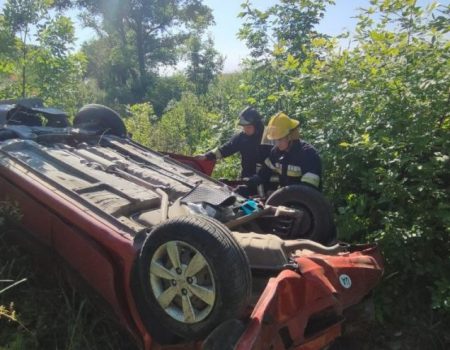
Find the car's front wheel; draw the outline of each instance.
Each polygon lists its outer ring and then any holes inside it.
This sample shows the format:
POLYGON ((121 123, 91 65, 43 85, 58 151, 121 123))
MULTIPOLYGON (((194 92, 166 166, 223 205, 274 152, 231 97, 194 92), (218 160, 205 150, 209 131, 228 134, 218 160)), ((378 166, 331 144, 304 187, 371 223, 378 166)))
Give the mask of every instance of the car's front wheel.
POLYGON ((186 339, 198 339, 206 336, 219 324, 225 320, 239 317, 247 305, 251 292, 251 273, 247 258, 243 250, 235 241, 229 230, 220 223, 197 216, 191 216, 169 220, 155 227, 147 237, 142 247, 139 259, 139 268, 145 303, 153 317, 166 329, 186 339))

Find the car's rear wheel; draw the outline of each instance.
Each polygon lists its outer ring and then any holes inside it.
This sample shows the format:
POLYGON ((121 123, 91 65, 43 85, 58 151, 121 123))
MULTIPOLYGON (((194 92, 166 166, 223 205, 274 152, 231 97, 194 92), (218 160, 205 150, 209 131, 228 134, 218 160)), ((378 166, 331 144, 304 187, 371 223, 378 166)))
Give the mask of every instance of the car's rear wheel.
POLYGON ((335 241, 336 237, 336 230, 334 224, 332 212, 329 204, 321 192, 309 186, 300 184, 283 187, 277 190, 267 199, 266 204, 276 206, 282 205, 303 211, 301 223, 291 239, 295 239, 299 238, 306 239, 310 239, 323 244, 329 244, 335 241))
POLYGON ((100 134, 112 134, 121 137, 125 137, 127 133, 125 125, 117 112, 108 107, 98 104, 89 104, 82 107, 75 116, 73 124, 76 127, 97 132, 100 134))
POLYGON ((229 230, 221 224, 198 216, 191 216, 173 219, 155 227, 147 237, 142 247, 139 259, 139 266, 144 298, 146 304, 154 318, 166 329, 186 339, 200 339, 209 334, 218 324, 228 319, 239 317, 247 305, 251 292, 251 274, 248 261, 242 249, 235 241, 229 230))

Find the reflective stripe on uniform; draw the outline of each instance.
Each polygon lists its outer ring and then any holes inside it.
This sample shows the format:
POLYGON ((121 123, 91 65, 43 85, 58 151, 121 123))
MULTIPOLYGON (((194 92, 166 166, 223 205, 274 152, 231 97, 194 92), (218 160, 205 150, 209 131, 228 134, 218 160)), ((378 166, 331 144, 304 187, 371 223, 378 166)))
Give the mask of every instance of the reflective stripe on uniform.
POLYGON ((279 183, 279 176, 277 175, 273 175, 275 176, 271 176, 269 180, 270 182, 275 183, 279 183))
POLYGON ((276 172, 281 175, 282 173, 282 164, 278 162, 276 163, 275 164, 275 170, 274 168, 275 172, 276 172))
POLYGON ((300 177, 302 173, 301 168, 302 167, 292 165, 288 165, 287 172, 287 176, 292 177, 300 177))
POLYGON ((320 179, 320 177, 316 174, 308 172, 301 178, 302 182, 308 183, 316 187, 319 187, 320 179))

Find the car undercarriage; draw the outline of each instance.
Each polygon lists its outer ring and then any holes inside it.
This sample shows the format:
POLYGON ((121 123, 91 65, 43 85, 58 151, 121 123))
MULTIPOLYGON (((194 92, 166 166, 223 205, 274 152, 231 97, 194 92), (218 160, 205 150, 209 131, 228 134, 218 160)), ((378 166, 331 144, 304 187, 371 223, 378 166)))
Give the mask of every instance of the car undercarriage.
POLYGON ((128 138, 123 123, 117 113, 104 106, 88 104, 76 115, 72 126, 62 111, 18 104, 0 105, 0 117, 4 119, 0 132, 0 179, 1 199, 16 202, 22 213, 21 227, 57 253, 101 296, 111 305, 119 321, 144 349, 181 348, 225 349, 224 344, 236 349, 319 349, 325 347, 339 334, 343 310, 363 299, 380 279, 383 269, 380 253, 374 245, 350 245, 336 241, 329 206, 318 191, 300 184, 289 189, 286 203, 245 198, 235 193, 232 188, 205 175, 205 165, 191 157, 165 155, 142 146, 128 138))

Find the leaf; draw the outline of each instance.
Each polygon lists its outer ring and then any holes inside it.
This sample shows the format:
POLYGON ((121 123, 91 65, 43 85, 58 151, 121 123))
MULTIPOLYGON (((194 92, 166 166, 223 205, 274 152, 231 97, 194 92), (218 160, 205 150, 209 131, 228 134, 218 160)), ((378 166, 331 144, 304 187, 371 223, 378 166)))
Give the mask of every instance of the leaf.
POLYGON ((248 99, 247 97, 247 102, 249 105, 253 105, 257 103, 257 100, 255 98, 251 97, 249 97, 248 99))
POLYGON ((370 141, 370 137, 369 133, 366 133, 362 134, 362 139, 364 144, 368 144, 370 141))
POLYGON ((269 95, 267 98, 268 101, 272 103, 278 101, 279 98, 275 95, 271 94, 273 95, 269 95))

